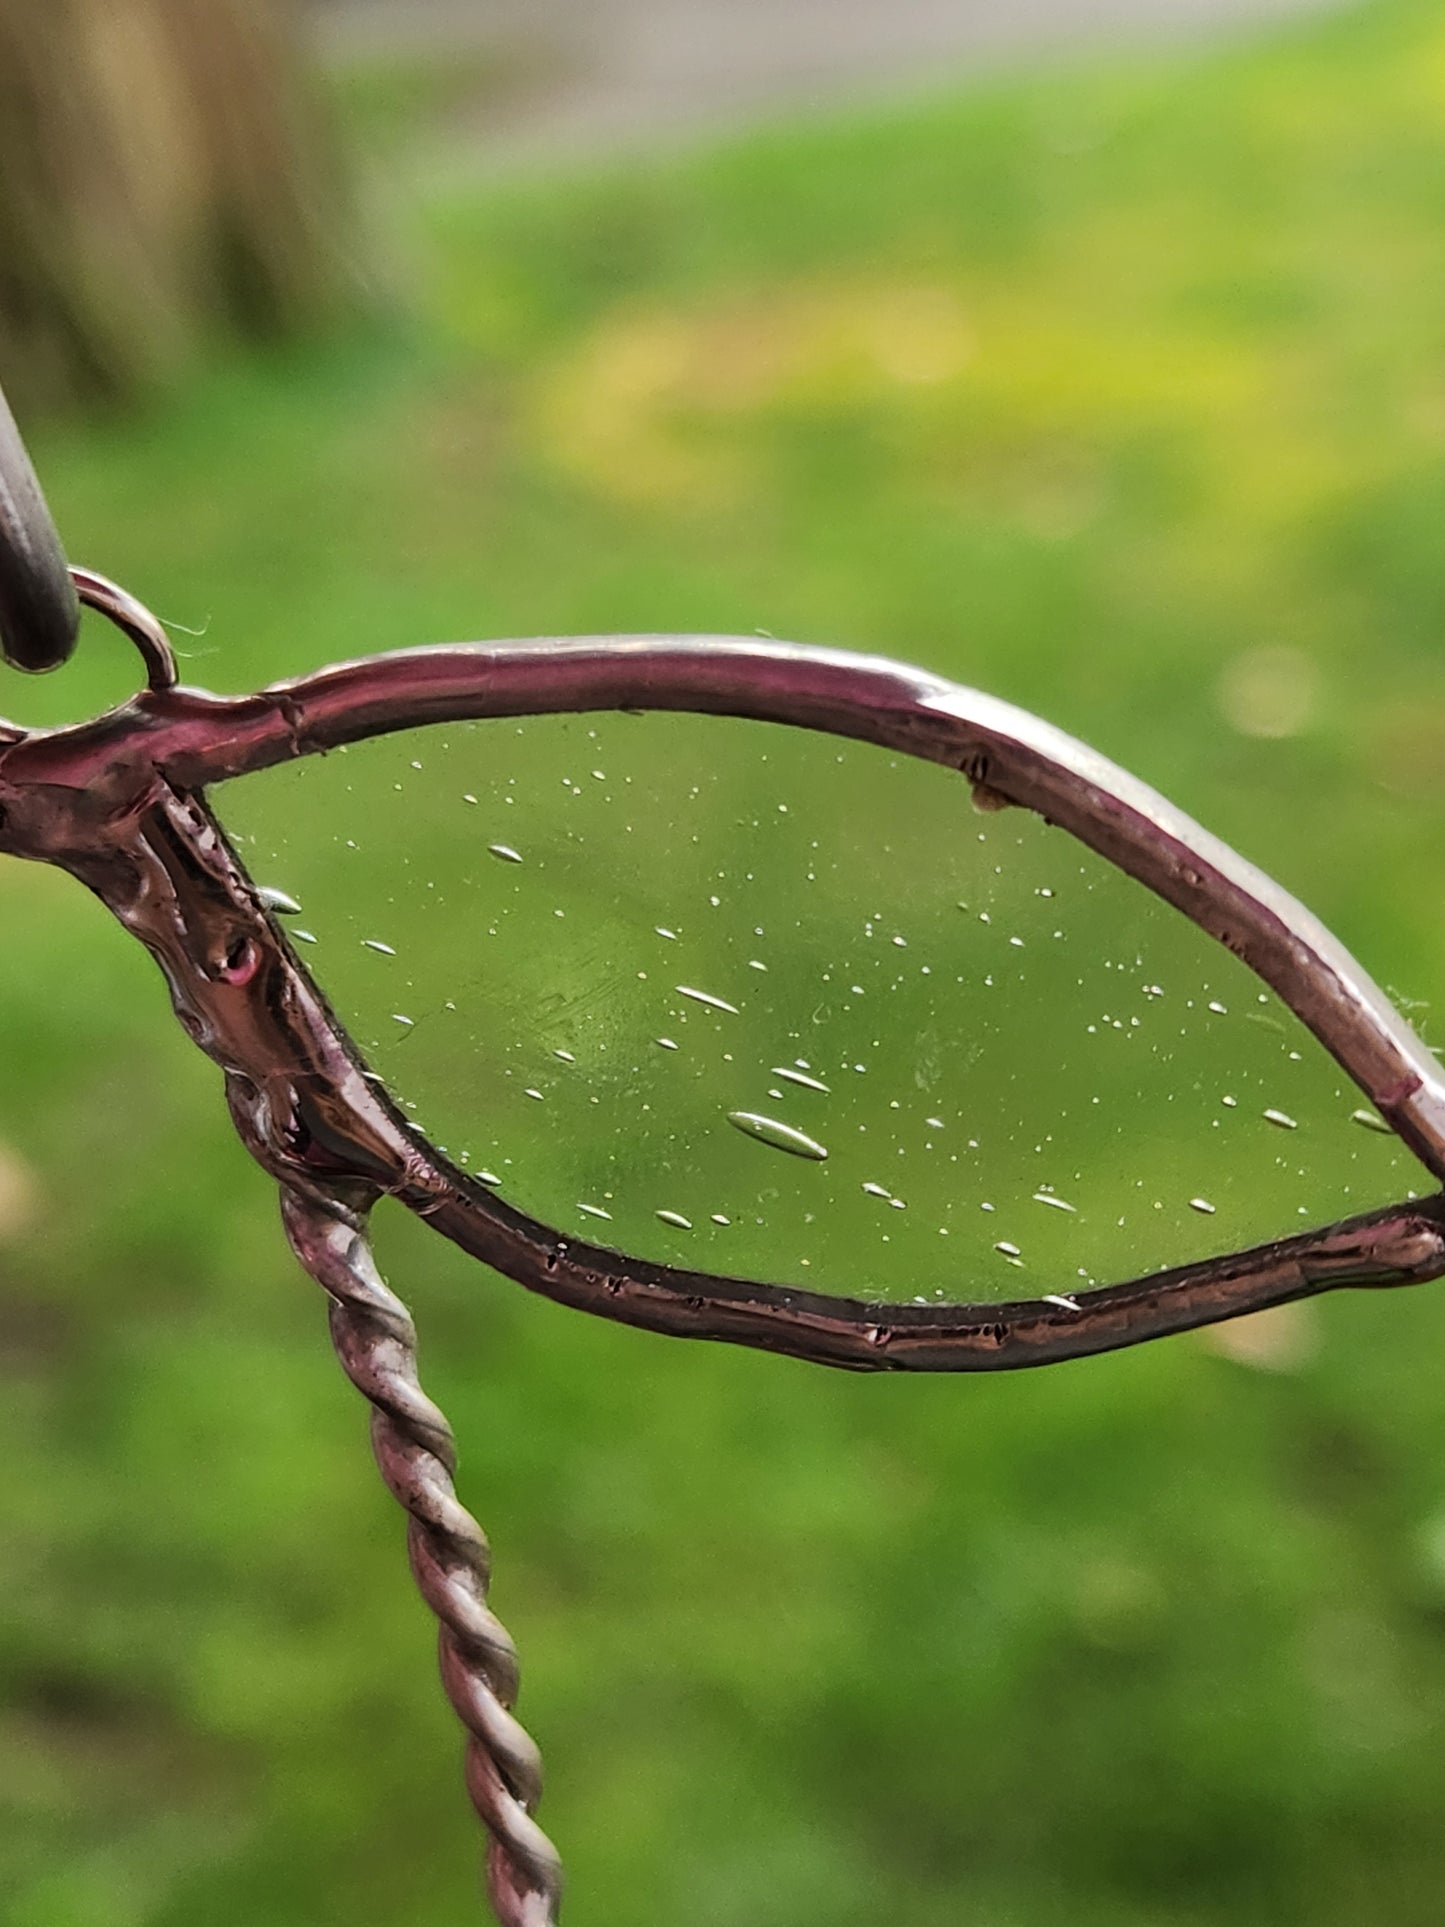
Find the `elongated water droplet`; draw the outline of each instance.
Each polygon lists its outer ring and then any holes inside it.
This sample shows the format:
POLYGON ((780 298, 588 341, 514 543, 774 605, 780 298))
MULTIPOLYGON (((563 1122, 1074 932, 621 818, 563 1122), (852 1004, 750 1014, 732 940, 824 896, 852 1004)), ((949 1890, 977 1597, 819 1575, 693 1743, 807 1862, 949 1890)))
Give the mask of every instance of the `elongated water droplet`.
POLYGON ((612 1214, 604 1209, 579 1201, 577 1208, 579 1212, 589 1217, 609 1222, 612 1222, 612 1214))
POLYGON ((689 1230, 693 1228, 691 1221, 681 1214, 676 1212, 664 1209, 658 1209, 654 1215, 660 1222, 679 1229, 689 1230))
POLYGON ((1390 1125, 1375 1112, 1366 1108, 1358 1108, 1351 1113, 1351 1121, 1372 1132, 1383 1135, 1393 1135, 1390 1125))
POLYGON ((394 948, 383 941, 374 939, 363 939, 363 946, 379 954, 387 956, 393 956, 397 954, 394 948))
POLYGON ((781 1122, 753 1112, 736 1111, 727 1113, 728 1121, 745 1134, 767 1145, 805 1159, 820 1161, 826 1160, 829 1151, 824 1146, 797 1129, 781 1122))
POLYGON ((1081 1308, 1077 1300, 1070 1296, 1063 1294, 1044 1294, 1043 1301, 1057 1308, 1073 1313, 1079 1313, 1081 1308))
POLYGON ((1216 1210, 1214 1204, 1202 1197, 1194 1197, 1188 1200, 1190 1208, 1204 1215, 1214 1215, 1216 1210))
POLYGON ((696 988, 680 984, 675 987, 677 993, 706 1006, 728 1014, 739 1014, 738 1007, 721 998, 696 988))
POLYGON ((1019 1246, 1007 1241, 998 1241, 994 1247, 995 1251, 1008 1258, 1017 1258, 1021 1255, 1019 1246))
POLYGON ((575 1064, 576 1060, 575 1055, 571 1052, 562 1048, 558 1048, 554 1050, 553 1055, 559 1060, 568 1064, 575 1064))
POLYGON ((315 934, 309 930, 294 926, 290 933, 293 940, 312 945, 316 944, 318 940, 315 934))
POLYGON ((1071 1203, 1052 1193, 1040 1191, 1033 1194, 1033 1201, 1067 1213, 1075 1213, 1077 1208, 1071 1203))
POLYGON ((489 845, 489 853, 498 859, 509 863, 518 864, 522 863, 523 859, 520 853, 510 846, 499 843, 489 845))
POLYGON ((676 1051, 679 1047, 675 1040, 667 1037, 659 1037, 655 1041, 658 1046, 669 1051, 676 1051))
POLYGON ((1265 1119, 1281 1129, 1294 1130, 1298 1128, 1296 1120, 1280 1110, 1272 1108, 1266 1108, 1262 1114, 1265 1119))
POLYGON ((294 898, 284 891, 271 886, 260 886, 257 893, 263 905, 279 915, 294 916, 302 913, 302 907, 294 898))
POLYGON ((830 1094, 829 1087, 819 1080, 800 1071, 787 1067, 773 1067, 769 1074, 798 1086, 824 1094, 830 1094))

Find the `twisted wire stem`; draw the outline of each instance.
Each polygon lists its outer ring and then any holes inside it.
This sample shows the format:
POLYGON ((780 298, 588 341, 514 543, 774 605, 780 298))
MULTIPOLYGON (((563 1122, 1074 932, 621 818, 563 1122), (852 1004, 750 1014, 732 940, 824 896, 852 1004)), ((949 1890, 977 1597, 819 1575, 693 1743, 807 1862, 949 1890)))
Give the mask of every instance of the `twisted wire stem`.
POLYGON ((282 1207, 286 1233, 298 1259, 331 1299, 329 1318, 332 1343, 347 1376, 372 1405, 372 1444, 384 1481, 409 1514, 408 1546, 412 1570, 422 1595, 438 1620, 440 1670, 446 1694, 467 1732, 466 1781, 470 1797, 489 1835, 486 1885, 501 1927, 555 1927, 562 1874, 557 1851, 531 1816, 542 1791, 538 1748, 512 1714, 518 1684, 517 1656, 512 1640, 487 1605, 491 1555, 485 1534, 454 1495, 455 1449, 452 1430, 417 1378, 415 1326, 407 1309, 382 1280, 366 1239, 365 1220, 336 1201, 321 1201, 283 1186, 282 1207))

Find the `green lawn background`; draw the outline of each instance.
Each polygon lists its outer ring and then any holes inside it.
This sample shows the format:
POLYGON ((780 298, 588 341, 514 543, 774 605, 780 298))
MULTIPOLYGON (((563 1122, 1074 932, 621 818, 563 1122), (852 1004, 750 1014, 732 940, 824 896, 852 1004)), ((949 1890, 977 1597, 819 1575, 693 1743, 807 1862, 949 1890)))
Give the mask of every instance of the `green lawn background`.
MULTIPOLYGON (((1430 1026, 1445 957, 1440 891, 1445 695, 1445 31, 1432 8, 1389 1, 1258 45, 1156 68, 1069 73, 536 184, 423 183, 395 243, 411 319, 332 351, 214 372, 144 417, 37 437, 36 451, 72 554, 118 577, 178 624, 189 678, 232 689, 341 656, 437 638, 619 629, 758 630, 900 654, 1038 710, 1149 779, 1299 893, 1430 1026)), ((1017 1380, 875 1383, 604 1328, 529 1299, 395 1222, 381 1249, 420 1320, 426 1376, 463 1440, 462 1488, 497 1546, 496 1604, 524 1651, 524 1712, 551 1764, 544 1816, 570 1863, 569 1922, 1024 1927, 1437 1921, 1445 1870, 1445 1535, 1439 1293, 1338 1299, 1252 1370, 1195 1339, 1017 1380)), ((0 1514, 0 1918, 14 1927, 468 1919, 477 1849, 397 1521, 368 1464, 362 1414, 327 1355, 321 1306, 284 1254, 268 1187, 231 1139, 213 1074, 173 1025, 152 967, 65 878, 7 866, 0 978, 3 1137, 19 1154, 0 1269, 5 1505, 0 1514)), ((62 677, 6 692, 22 721, 75 717, 128 692, 133 665, 98 628, 62 677)))

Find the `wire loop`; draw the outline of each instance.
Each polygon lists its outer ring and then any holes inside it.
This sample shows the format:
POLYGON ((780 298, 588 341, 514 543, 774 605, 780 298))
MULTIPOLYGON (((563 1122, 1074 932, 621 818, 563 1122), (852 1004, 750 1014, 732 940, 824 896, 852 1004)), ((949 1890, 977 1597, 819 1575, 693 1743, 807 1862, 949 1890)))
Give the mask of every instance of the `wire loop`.
POLYGON ((70 576, 81 602, 109 618, 136 646, 146 667, 148 688, 156 693, 173 689, 178 681, 178 671, 172 648, 162 623, 142 603, 108 579, 88 570, 71 568, 70 576))

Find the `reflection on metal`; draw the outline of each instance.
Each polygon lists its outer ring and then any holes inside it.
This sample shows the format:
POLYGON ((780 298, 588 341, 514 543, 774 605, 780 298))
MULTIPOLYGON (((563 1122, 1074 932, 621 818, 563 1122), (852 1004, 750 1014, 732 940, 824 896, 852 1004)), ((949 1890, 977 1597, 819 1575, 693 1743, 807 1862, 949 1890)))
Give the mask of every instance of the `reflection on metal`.
MULTIPOLYGON (((1351 957, 1289 896, 1143 785, 1046 724, 994 700, 886 661, 751 639, 618 637, 431 649, 347 664, 240 698, 176 688, 168 646, 154 617, 99 578, 80 576, 81 592, 123 626, 144 653, 149 686, 129 703, 85 725, 33 733, 0 723, 0 851, 64 867, 98 895, 158 961, 187 1034, 222 1068, 230 1111, 247 1148, 282 1187, 286 1229, 298 1257, 332 1299, 332 1336, 344 1369, 370 1402, 382 1475, 408 1512, 416 1581, 440 1623, 443 1681, 469 1736, 468 1787, 490 1835, 489 1890, 503 1927, 545 1927, 557 1917, 558 1859, 532 1817, 541 1785, 537 1753, 511 1714, 517 1672, 511 1641, 487 1608, 487 1542, 453 1495, 451 1431, 417 1384, 411 1319, 378 1277, 366 1243, 366 1218, 378 1198, 391 1196, 469 1253, 547 1297, 657 1332, 730 1341, 856 1370, 976 1370, 1038 1365, 1112 1349, 1344 1286, 1404 1285, 1445 1275, 1445 1198, 1400 1204, 1292 1238, 1083 1293, 1063 1290, 1012 1303, 872 1304, 642 1260, 564 1234, 522 1214, 430 1144, 371 1073, 302 963, 265 892, 250 879, 206 803, 205 786, 378 734, 440 721, 603 709, 671 709, 734 715, 854 737, 957 769, 978 794, 1040 812, 1176 906, 1251 966, 1316 1034, 1386 1123, 1438 1178, 1445 1176, 1445 1087, 1433 1058, 1351 957)), ((20 642, 11 658, 37 667, 47 648, 20 642)), ((0 524, 0 554, 13 574, 18 553, 0 524)))
POLYGON ((80 615, 76 594, 68 575, 60 541, 4 395, 0 392, 0 651, 13 666, 34 672, 52 669, 66 661, 75 643, 80 615))

